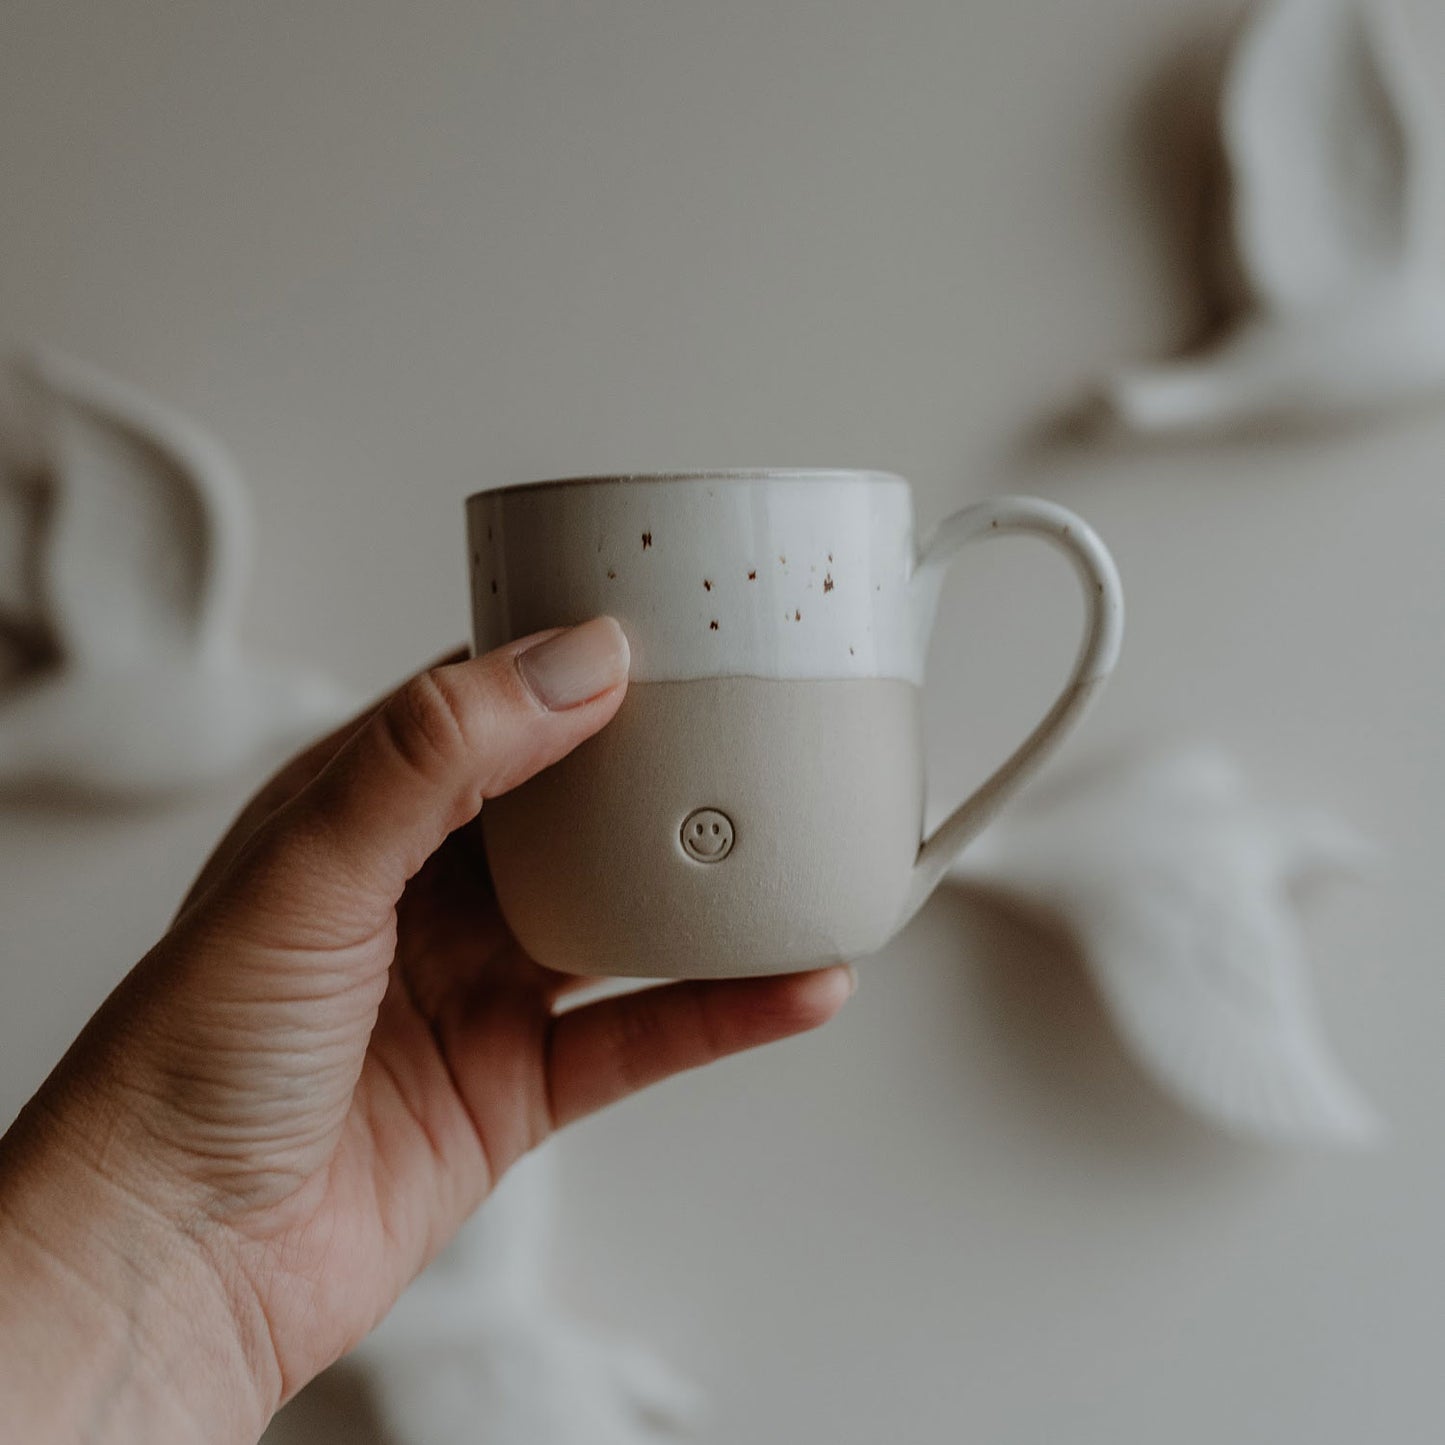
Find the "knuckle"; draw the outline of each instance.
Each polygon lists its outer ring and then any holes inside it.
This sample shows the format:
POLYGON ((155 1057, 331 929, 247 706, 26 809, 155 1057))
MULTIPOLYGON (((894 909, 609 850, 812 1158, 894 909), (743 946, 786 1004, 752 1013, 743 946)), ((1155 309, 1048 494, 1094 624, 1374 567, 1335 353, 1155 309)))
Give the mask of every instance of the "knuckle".
POLYGON ((386 737, 395 753, 412 769, 428 775, 449 763, 468 747, 469 732, 466 707, 454 682, 445 669, 433 668, 408 681, 384 709, 381 718, 386 737))
POLYGON ((678 1069, 716 1060, 738 1048, 724 1010, 719 1007, 716 989, 684 984, 649 988, 632 995, 618 1017, 613 1051, 621 1084, 631 1093, 678 1069))
POLYGON ((691 991, 673 986, 649 987, 629 996, 615 1016, 611 1053, 619 1092, 633 1094, 691 1062, 696 1055, 699 1014, 691 991))
POLYGON ((648 990, 644 990, 630 1007, 621 1007, 614 1013, 610 1053, 620 1092, 631 1093, 651 1083, 659 1046, 663 1035, 655 1003, 643 996, 648 990))
POLYGON ((708 1060, 719 1059, 734 1051, 737 1046, 733 1032, 728 1028, 725 1010, 721 1006, 721 997, 716 989, 701 987, 688 994, 689 1026, 708 1060))

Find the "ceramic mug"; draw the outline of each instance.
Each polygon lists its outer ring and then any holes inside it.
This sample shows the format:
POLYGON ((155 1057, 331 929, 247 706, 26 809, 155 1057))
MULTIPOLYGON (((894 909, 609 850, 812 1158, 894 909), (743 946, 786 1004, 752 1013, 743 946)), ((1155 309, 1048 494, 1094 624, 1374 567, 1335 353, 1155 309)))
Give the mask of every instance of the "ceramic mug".
POLYGON ((915 541, 911 489, 899 476, 855 471, 761 470, 567 479, 484 491, 467 500, 475 648, 479 653, 537 630, 612 614, 631 643, 630 689, 614 721, 563 760, 483 809, 482 830, 501 909, 520 942, 540 963, 575 974, 714 977, 800 970, 865 955, 882 947, 922 905, 962 847, 1065 737, 1114 667, 1122 632, 1122 596, 1115 565, 1094 532, 1067 510, 1040 499, 1004 498, 979 502, 947 518, 920 552, 915 541), (1077 664, 1053 708, 1001 767, 927 839, 921 716, 924 659, 944 572, 967 541, 1013 532, 1040 535, 1070 556, 1084 584, 1087 620, 1077 664))

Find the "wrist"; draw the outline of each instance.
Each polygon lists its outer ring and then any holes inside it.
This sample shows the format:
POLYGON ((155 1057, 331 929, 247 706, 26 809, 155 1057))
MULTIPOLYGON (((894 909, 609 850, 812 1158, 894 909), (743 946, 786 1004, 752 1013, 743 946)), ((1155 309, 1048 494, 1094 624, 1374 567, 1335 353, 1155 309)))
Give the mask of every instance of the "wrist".
POLYGON ((235 1283, 218 1264, 205 1228, 191 1230, 158 1212, 84 1155, 54 1141, 51 1117, 39 1131, 31 1115, 45 1106, 37 1100, 0 1145, 0 1417, 36 1445, 85 1440, 111 1445, 166 1445, 203 1439, 218 1445, 257 1441, 279 1399, 267 1386, 262 1342, 249 1349, 235 1283), (50 1135, 42 1148, 30 1142, 41 1133, 50 1135))

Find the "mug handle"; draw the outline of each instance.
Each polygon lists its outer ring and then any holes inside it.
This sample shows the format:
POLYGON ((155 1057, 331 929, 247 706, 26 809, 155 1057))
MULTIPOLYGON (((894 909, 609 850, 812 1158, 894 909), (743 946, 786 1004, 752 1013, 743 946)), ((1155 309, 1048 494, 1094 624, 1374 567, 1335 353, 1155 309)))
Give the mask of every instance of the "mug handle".
POLYGON ((1084 587, 1087 615, 1083 641, 1069 679, 1048 713, 1004 763, 922 843, 915 862, 910 914, 927 899, 959 852, 1030 777, 1080 720, 1116 664, 1122 638, 1124 612, 1121 583, 1113 559, 1094 531, 1076 515, 1055 503, 1027 497, 1007 496, 970 505, 942 521, 924 550, 913 574, 913 586, 921 591, 930 616, 946 569, 964 544, 988 536, 1015 534, 1039 535, 1070 557, 1084 587))

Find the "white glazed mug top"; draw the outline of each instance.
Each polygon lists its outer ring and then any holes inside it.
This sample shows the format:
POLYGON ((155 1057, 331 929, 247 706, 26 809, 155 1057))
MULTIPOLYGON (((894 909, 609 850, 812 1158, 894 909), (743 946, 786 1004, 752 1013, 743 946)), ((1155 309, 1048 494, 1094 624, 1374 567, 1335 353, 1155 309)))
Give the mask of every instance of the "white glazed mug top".
POLYGON ((475 638, 480 651, 543 628, 574 623, 604 612, 618 618, 630 640, 634 681, 655 682, 734 676, 780 679, 894 678, 920 684, 933 604, 912 585, 917 562, 910 486, 899 476, 865 471, 781 469, 576 478, 476 493, 467 503, 475 638))

